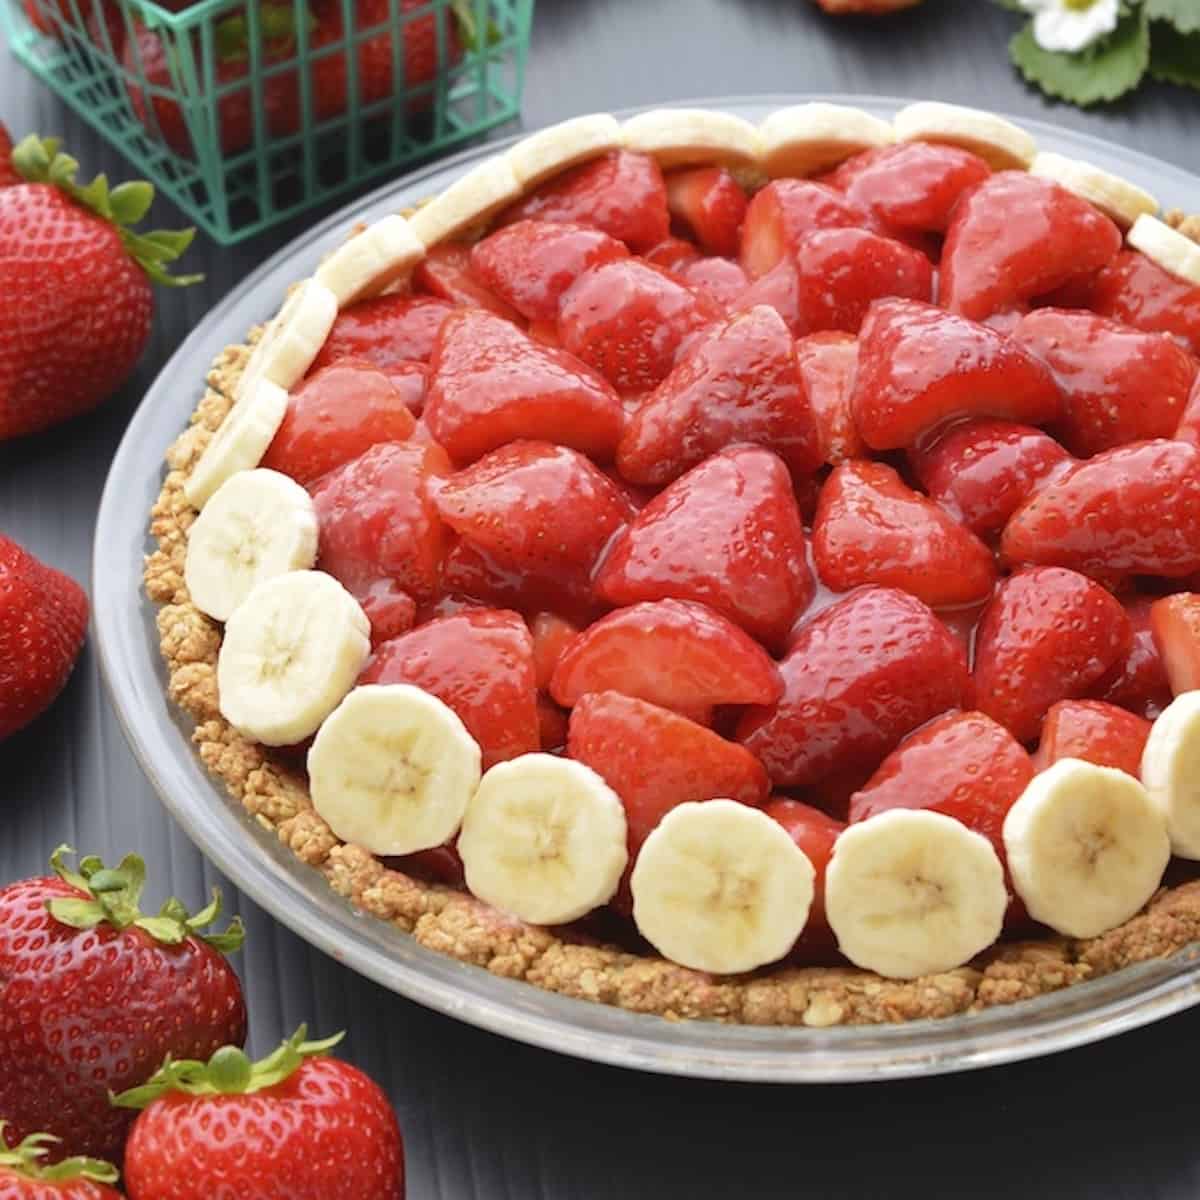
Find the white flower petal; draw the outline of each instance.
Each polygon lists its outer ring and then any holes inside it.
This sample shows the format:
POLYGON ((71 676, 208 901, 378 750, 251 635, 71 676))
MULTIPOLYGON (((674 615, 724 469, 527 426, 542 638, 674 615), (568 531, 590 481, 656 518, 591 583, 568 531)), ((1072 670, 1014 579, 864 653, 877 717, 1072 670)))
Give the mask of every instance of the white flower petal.
MULTIPOLYGON (((1034 37, 1040 47, 1051 52, 1075 53, 1116 29, 1119 17, 1119 0, 1095 0, 1087 9, 1081 10, 1068 7, 1064 0, 1053 0, 1051 5, 1040 9, 1034 19, 1034 37)), ((1023 5, 1031 0, 1022 0, 1023 5)))

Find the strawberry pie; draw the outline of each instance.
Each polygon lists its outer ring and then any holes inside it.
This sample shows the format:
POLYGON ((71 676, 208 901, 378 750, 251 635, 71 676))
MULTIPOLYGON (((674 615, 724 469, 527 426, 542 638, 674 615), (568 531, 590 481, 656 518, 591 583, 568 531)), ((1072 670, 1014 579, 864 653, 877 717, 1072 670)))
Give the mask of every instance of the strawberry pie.
POLYGON ((355 231, 249 340, 218 358, 192 427, 171 447, 146 570, 175 702, 194 718, 199 755, 246 809, 353 903, 440 952, 556 992, 649 1013, 775 1024, 897 1021, 1020 1000, 1173 951, 1200 933, 1200 584, 1200 246, 1135 183, 1038 148, 1028 133, 995 115, 939 104, 913 104, 888 123, 855 109, 812 103, 775 112, 758 127, 726 113, 686 109, 574 118, 484 161, 426 204, 355 231))

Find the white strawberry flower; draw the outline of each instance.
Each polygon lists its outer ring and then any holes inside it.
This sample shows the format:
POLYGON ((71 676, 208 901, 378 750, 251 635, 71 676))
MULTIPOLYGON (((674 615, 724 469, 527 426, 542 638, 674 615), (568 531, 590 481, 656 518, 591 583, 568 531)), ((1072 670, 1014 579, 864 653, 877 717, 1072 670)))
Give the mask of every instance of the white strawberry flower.
POLYGON ((1036 42, 1044 50, 1054 52, 1076 53, 1115 30, 1119 19, 1120 0, 1018 0, 1024 9, 1035 14, 1033 30, 1036 42))

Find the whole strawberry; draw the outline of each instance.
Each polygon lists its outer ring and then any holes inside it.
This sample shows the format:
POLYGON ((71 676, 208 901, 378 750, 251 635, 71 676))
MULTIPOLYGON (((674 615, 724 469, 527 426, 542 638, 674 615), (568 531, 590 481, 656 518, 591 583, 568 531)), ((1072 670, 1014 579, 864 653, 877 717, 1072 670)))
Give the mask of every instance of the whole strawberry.
POLYGON ((13 147, 10 134, 5 126, 0 122, 0 188, 8 187, 23 181, 12 161, 12 155, 13 147))
POLYGON ((359 1069, 325 1054, 342 1036, 307 1043, 304 1025, 267 1058, 254 1064, 236 1046, 219 1049, 208 1062, 168 1060, 149 1083, 115 1098, 114 1104, 142 1110, 131 1131, 125 1154, 125 1177, 129 1200, 209 1200, 218 1195, 250 1200, 401 1200, 405 1193, 403 1143, 396 1119, 384 1091, 359 1069))
POLYGON ((77 658, 85 636, 88 617, 88 601, 81 587, 67 575, 39 561, 15 542, 0 533, 0 741, 42 713, 62 690, 77 658))
POLYGON ((137 234, 130 227, 143 219, 153 199, 153 188, 145 182, 129 182, 110 190, 103 175, 84 188, 75 183, 77 161, 58 151, 58 140, 29 136, 16 147, 11 159, 24 181, 0 190, 0 440, 42 430, 96 406, 118 388, 137 364, 149 336, 153 310, 152 283, 185 284, 197 277, 170 277, 166 269, 189 245, 194 232, 137 234))
POLYGON ((118 1178, 117 1169, 108 1162, 90 1158, 73 1157, 51 1165, 44 1164, 50 1148, 58 1139, 46 1134, 32 1134, 12 1149, 5 1149, 4 1131, 5 1122, 0 1120, 0 1200, 119 1200, 121 1194, 112 1186, 118 1178))
POLYGON ((40 1130, 62 1137, 65 1151, 118 1160, 133 1115, 109 1105, 109 1094, 145 1083, 167 1055, 206 1056, 225 1044, 245 1042, 246 1014, 240 983, 223 954, 240 947, 244 932, 236 919, 224 934, 204 936, 199 931, 218 919, 220 897, 192 918, 177 899, 169 899, 156 916, 143 916, 138 906, 146 865, 133 854, 110 870, 96 857, 83 858, 74 873, 62 861, 69 848, 60 847, 50 859, 56 876, 29 879, 0 889, 0 1111, 11 1125, 9 1142, 40 1130))

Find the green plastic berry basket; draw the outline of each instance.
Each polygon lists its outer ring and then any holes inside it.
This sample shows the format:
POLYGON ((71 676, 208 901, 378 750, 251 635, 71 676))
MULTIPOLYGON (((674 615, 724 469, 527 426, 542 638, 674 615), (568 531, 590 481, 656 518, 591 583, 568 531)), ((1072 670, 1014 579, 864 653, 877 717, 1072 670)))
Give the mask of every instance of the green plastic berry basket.
POLYGON ((200 0, 175 12, 150 0, 0 0, 0 20, 14 54, 216 241, 231 245, 361 185, 445 151, 519 114, 534 0, 200 0))

